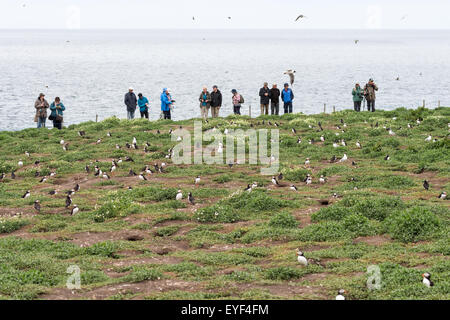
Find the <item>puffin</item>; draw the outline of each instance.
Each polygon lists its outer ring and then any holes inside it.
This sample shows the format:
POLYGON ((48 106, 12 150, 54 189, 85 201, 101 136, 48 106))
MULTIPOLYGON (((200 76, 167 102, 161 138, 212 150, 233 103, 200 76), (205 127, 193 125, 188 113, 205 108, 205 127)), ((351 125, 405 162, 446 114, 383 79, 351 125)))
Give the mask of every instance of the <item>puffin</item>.
POLYGON ((390 160, 390 156, 389 155, 385 155, 387 156, 383 159, 386 161, 389 161, 390 160))
POLYGON ((80 185, 78 184, 77 183, 73 190, 76 192, 78 192, 80 189, 80 185))
POLYGON ((195 205, 195 201, 193 196, 191 192, 189 192, 188 195, 188 200, 191 205, 195 205))
POLYGON ((361 145, 359 141, 357 141, 356 144, 357 148, 361 148, 361 145))
POLYGON ((195 179, 194 183, 196 184, 196 185, 200 183, 200 176, 197 176, 195 179))
POLYGON ((422 282, 425 286, 430 287, 434 286, 434 284, 431 279, 431 274, 427 272, 423 274, 422 275, 423 279, 422 282))
POLYGON ((247 186, 244 190, 244 191, 251 192, 252 190, 251 186, 249 185, 251 184, 247 184, 247 186))
POLYGON ((78 135, 82 137, 85 136, 85 131, 78 131, 78 135))
POLYGON ((110 132, 108 132, 107 135, 109 137, 111 137, 112 136, 110 132))
POLYGON ((299 137, 297 141, 297 144, 301 144, 302 141, 300 137, 299 137))
POLYGON ((132 144, 137 144, 137 141, 135 137, 133 137, 132 144))
POLYGON ((437 197, 440 199, 445 200, 447 195, 448 194, 444 191, 437 197))
POLYGON ((331 163, 333 163, 337 160, 336 155, 333 155, 333 156, 330 160, 331 163))
POLYGON ((96 144, 100 144, 101 142, 101 138, 99 138, 96 142, 96 144))
POLYGON ((252 189, 258 187, 258 186, 257 182, 253 182, 251 186, 252 189))
POLYGON ((107 173, 103 173, 102 179, 103 178, 109 180, 110 178, 110 177, 107 173))
POLYGON ((139 176, 139 179, 145 181, 147 181, 147 179, 142 172, 139 176))
POLYGON ((323 184, 324 183, 326 182, 326 179, 322 174, 319 179, 319 182, 323 184))
POLYGON ((34 209, 38 212, 36 213, 40 213, 41 208, 40 203, 39 199, 38 201, 37 199, 34 203, 34 209))
POLYGON ((66 202, 65 207, 67 208, 72 204, 72 200, 70 195, 67 195, 66 200, 66 202))
POLYGON ((23 167, 23 163, 21 159, 18 161, 18 167, 23 167))
POLYGON ((176 200, 180 201, 181 199, 182 201, 183 195, 181 189, 180 191, 179 189, 176 195, 176 200))
POLYGON ((297 132, 295 128, 292 128, 291 130, 293 134, 297 134, 297 132))
POLYGON ((15 173, 13 170, 11 173, 11 179, 15 179, 16 177, 15 173))
POLYGON ((280 173, 277 178, 278 180, 282 180, 283 179, 283 175, 284 174, 280 173))
POLYGON ((308 261, 304 255, 303 252, 302 252, 298 249, 296 250, 297 254, 297 260, 301 265, 306 266, 308 265, 308 261))
POLYGON ((426 141, 428 142, 432 140, 432 136, 430 135, 429 134, 427 138, 425 138, 425 142, 426 141))
POLYGON ((29 196, 30 198, 31 192, 30 194, 30 190, 27 190, 23 196, 21 197, 24 199, 28 198, 29 196))
POLYGON ((131 169, 130 168, 129 175, 130 176, 136 176, 136 173, 131 169))
POLYGON ((335 142, 334 141, 333 146, 334 148, 338 148, 340 146, 335 142))
POLYGON ((304 181, 306 182, 307 186, 308 185, 312 184, 312 178, 310 174, 309 173, 304 181))
POLYGON ((49 193, 49 195, 56 195, 57 193, 57 191, 55 190, 51 190, 49 193))
POLYGON ((425 190, 429 190, 429 183, 426 179, 425 181, 424 179, 423 186, 425 190))
POLYGON ((305 163, 305 165, 309 165, 310 163, 310 158, 306 158, 305 163))
POLYGON ((338 292, 338 294, 335 299, 336 300, 346 300, 345 296, 343 294, 347 292, 343 289, 340 289, 338 292))
POLYGON ((64 139, 61 139, 60 141, 60 145, 64 145, 65 142, 64 139))
POLYGON ((273 182, 271 183, 277 186, 279 186, 279 184, 276 178, 273 176, 271 180, 273 182))
POLYGON ((293 191, 298 191, 297 187, 293 184, 290 186, 290 189, 293 191))
POLYGON ((43 183, 47 181, 47 177, 45 175, 40 181, 40 183, 43 183))
POLYGON ((71 211, 71 214, 72 216, 78 213, 79 211, 79 209, 77 205, 75 204, 71 211))

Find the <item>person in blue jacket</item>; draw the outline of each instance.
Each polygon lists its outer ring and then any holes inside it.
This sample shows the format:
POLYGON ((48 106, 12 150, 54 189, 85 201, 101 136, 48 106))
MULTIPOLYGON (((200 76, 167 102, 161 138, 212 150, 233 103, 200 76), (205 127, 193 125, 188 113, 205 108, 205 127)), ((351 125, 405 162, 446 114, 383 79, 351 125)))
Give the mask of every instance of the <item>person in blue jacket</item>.
POLYGON ((164 88, 160 98, 161 102, 161 111, 162 111, 164 115, 164 119, 171 119, 171 107, 173 102, 175 102, 172 99, 168 89, 166 88, 164 88))
POLYGON ((53 122, 53 126, 54 128, 58 128, 60 130, 62 129, 63 115, 63 111, 65 111, 65 107, 61 101, 59 97, 56 97, 54 102, 50 105, 51 114, 49 118, 54 121, 53 122))
POLYGON ((284 103, 284 113, 292 113, 293 111, 292 100, 293 102, 294 96, 293 91, 289 88, 289 84, 287 83, 284 84, 284 89, 282 90, 281 95, 282 100, 284 103))
POLYGON ((149 103, 148 99, 145 97, 144 97, 142 93, 139 93, 138 96, 139 97, 138 101, 138 105, 140 109, 141 118, 144 118, 149 119, 149 112, 148 114, 149 103))

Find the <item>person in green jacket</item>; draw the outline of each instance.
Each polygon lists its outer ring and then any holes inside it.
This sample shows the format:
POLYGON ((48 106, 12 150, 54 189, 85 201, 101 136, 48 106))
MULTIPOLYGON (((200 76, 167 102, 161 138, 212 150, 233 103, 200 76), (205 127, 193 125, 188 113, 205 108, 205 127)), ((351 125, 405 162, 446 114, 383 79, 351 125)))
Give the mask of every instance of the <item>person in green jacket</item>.
POLYGON ((363 91, 358 82, 356 84, 352 91, 354 105, 354 109, 356 112, 360 112, 361 108, 361 103, 363 100, 363 91))

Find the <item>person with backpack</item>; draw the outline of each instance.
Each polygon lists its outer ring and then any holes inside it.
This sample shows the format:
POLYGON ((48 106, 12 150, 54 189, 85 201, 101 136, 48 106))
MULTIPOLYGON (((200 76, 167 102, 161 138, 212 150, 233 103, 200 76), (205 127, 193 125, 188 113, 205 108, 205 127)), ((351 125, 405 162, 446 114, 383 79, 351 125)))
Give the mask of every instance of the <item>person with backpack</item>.
POLYGON ((293 91, 289 88, 289 84, 287 83, 284 84, 284 89, 282 90, 281 95, 282 100, 284 103, 284 114, 293 112, 293 107, 292 102, 294 98, 294 96, 293 91))
POLYGON ((64 105, 61 101, 59 97, 56 97, 54 102, 50 105, 51 114, 48 119, 53 121, 53 127, 58 129, 60 130, 62 129, 63 117, 63 112, 66 109, 64 105))
POLYGON ((138 105, 140 109, 140 113, 142 119, 143 118, 149 119, 149 112, 148 114, 149 103, 148 99, 145 97, 144 97, 142 93, 139 93, 138 96, 139 97, 138 101, 138 105))
POLYGON ((363 99, 363 91, 358 82, 357 84, 356 82, 355 86, 352 91, 354 105, 354 109, 356 112, 360 112, 361 108, 361 103, 363 99))
POLYGON ((209 110, 211 105, 211 96, 209 92, 208 91, 206 86, 204 86, 202 92, 201 92, 199 97, 201 113, 203 119, 206 120, 208 117, 209 110))
POLYGON ((164 88, 162 93, 160 97, 161 103, 161 111, 163 112, 164 118, 165 119, 171 119, 171 108, 174 101, 172 99, 168 89, 166 88, 164 88))
POLYGON ((268 113, 270 97, 269 98, 270 91, 268 87, 268 83, 266 81, 263 86, 260 90, 259 92, 260 100, 261 115, 268 115, 268 113))
POLYGON ((49 105, 46 99, 44 97, 46 96, 42 93, 41 92, 38 98, 35 103, 36 114, 35 115, 35 120, 33 121, 37 122, 37 128, 45 128, 46 121, 47 115, 47 110, 49 107, 49 105))
POLYGON ((235 115, 239 115, 241 114, 240 112, 241 104, 244 103, 244 98, 238 93, 236 89, 232 89, 232 98, 233 110, 235 115))
POLYGON ((219 111, 222 105, 222 95, 217 86, 215 84, 211 93, 211 112, 212 118, 217 118, 219 115, 219 111))
POLYGON ((375 91, 378 91, 378 88, 373 79, 371 78, 364 88, 364 93, 365 99, 366 97, 368 111, 376 112, 375 111, 375 104, 376 96, 375 91))

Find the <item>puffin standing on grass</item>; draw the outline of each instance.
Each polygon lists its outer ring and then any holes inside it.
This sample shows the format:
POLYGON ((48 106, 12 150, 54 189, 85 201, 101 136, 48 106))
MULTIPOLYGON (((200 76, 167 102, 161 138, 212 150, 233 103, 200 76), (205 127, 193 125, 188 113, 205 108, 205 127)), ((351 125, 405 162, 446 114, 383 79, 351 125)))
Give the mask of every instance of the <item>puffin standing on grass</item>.
POLYGON ((39 199, 38 201, 37 199, 34 203, 34 209, 38 212, 36 213, 40 213, 41 208, 40 203, 39 199))
POLYGON ((303 252, 302 252, 298 249, 296 250, 297 254, 297 260, 301 265, 306 266, 308 265, 308 261, 304 255, 303 252))
POLYGON ((425 286, 430 287, 434 286, 434 284, 431 280, 431 274, 427 272, 423 274, 422 275, 423 279, 422 282, 425 286))
POLYGON ((179 189, 176 195, 176 200, 180 201, 181 199, 182 201, 183 195, 181 189, 180 191, 179 189))
POLYGON ((343 294, 347 292, 343 289, 340 289, 338 292, 338 294, 335 299, 336 300, 346 300, 345 296, 343 294))
POLYGON ((75 204, 71 211, 71 216, 75 215, 76 214, 79 212, 79 209, 77 205, 75 204))
POLYGON ((438 197, 440 199, 445 200, 447 196, 447 194, 444 190, 438 197))
POLYGON ((429 189, 429 182, 426 180, 424 180, 423 185, 424 189, 428 191, 429 189))
POLYGON ((193 196, 191 192, 189 192, 188 196, 188 200, 191 205, 195 205, 195 201, 193 196))
POLYGON ((296 186, 292 184, 290 187, 291 190, 294 191, 298 191, 298 190, 296 186))
POLYGON ((31 192, 30 194, 30 190, 25 191, 27 192, 21 197, 24 199, 28 198, 29 196, 30 198, 31 192))

